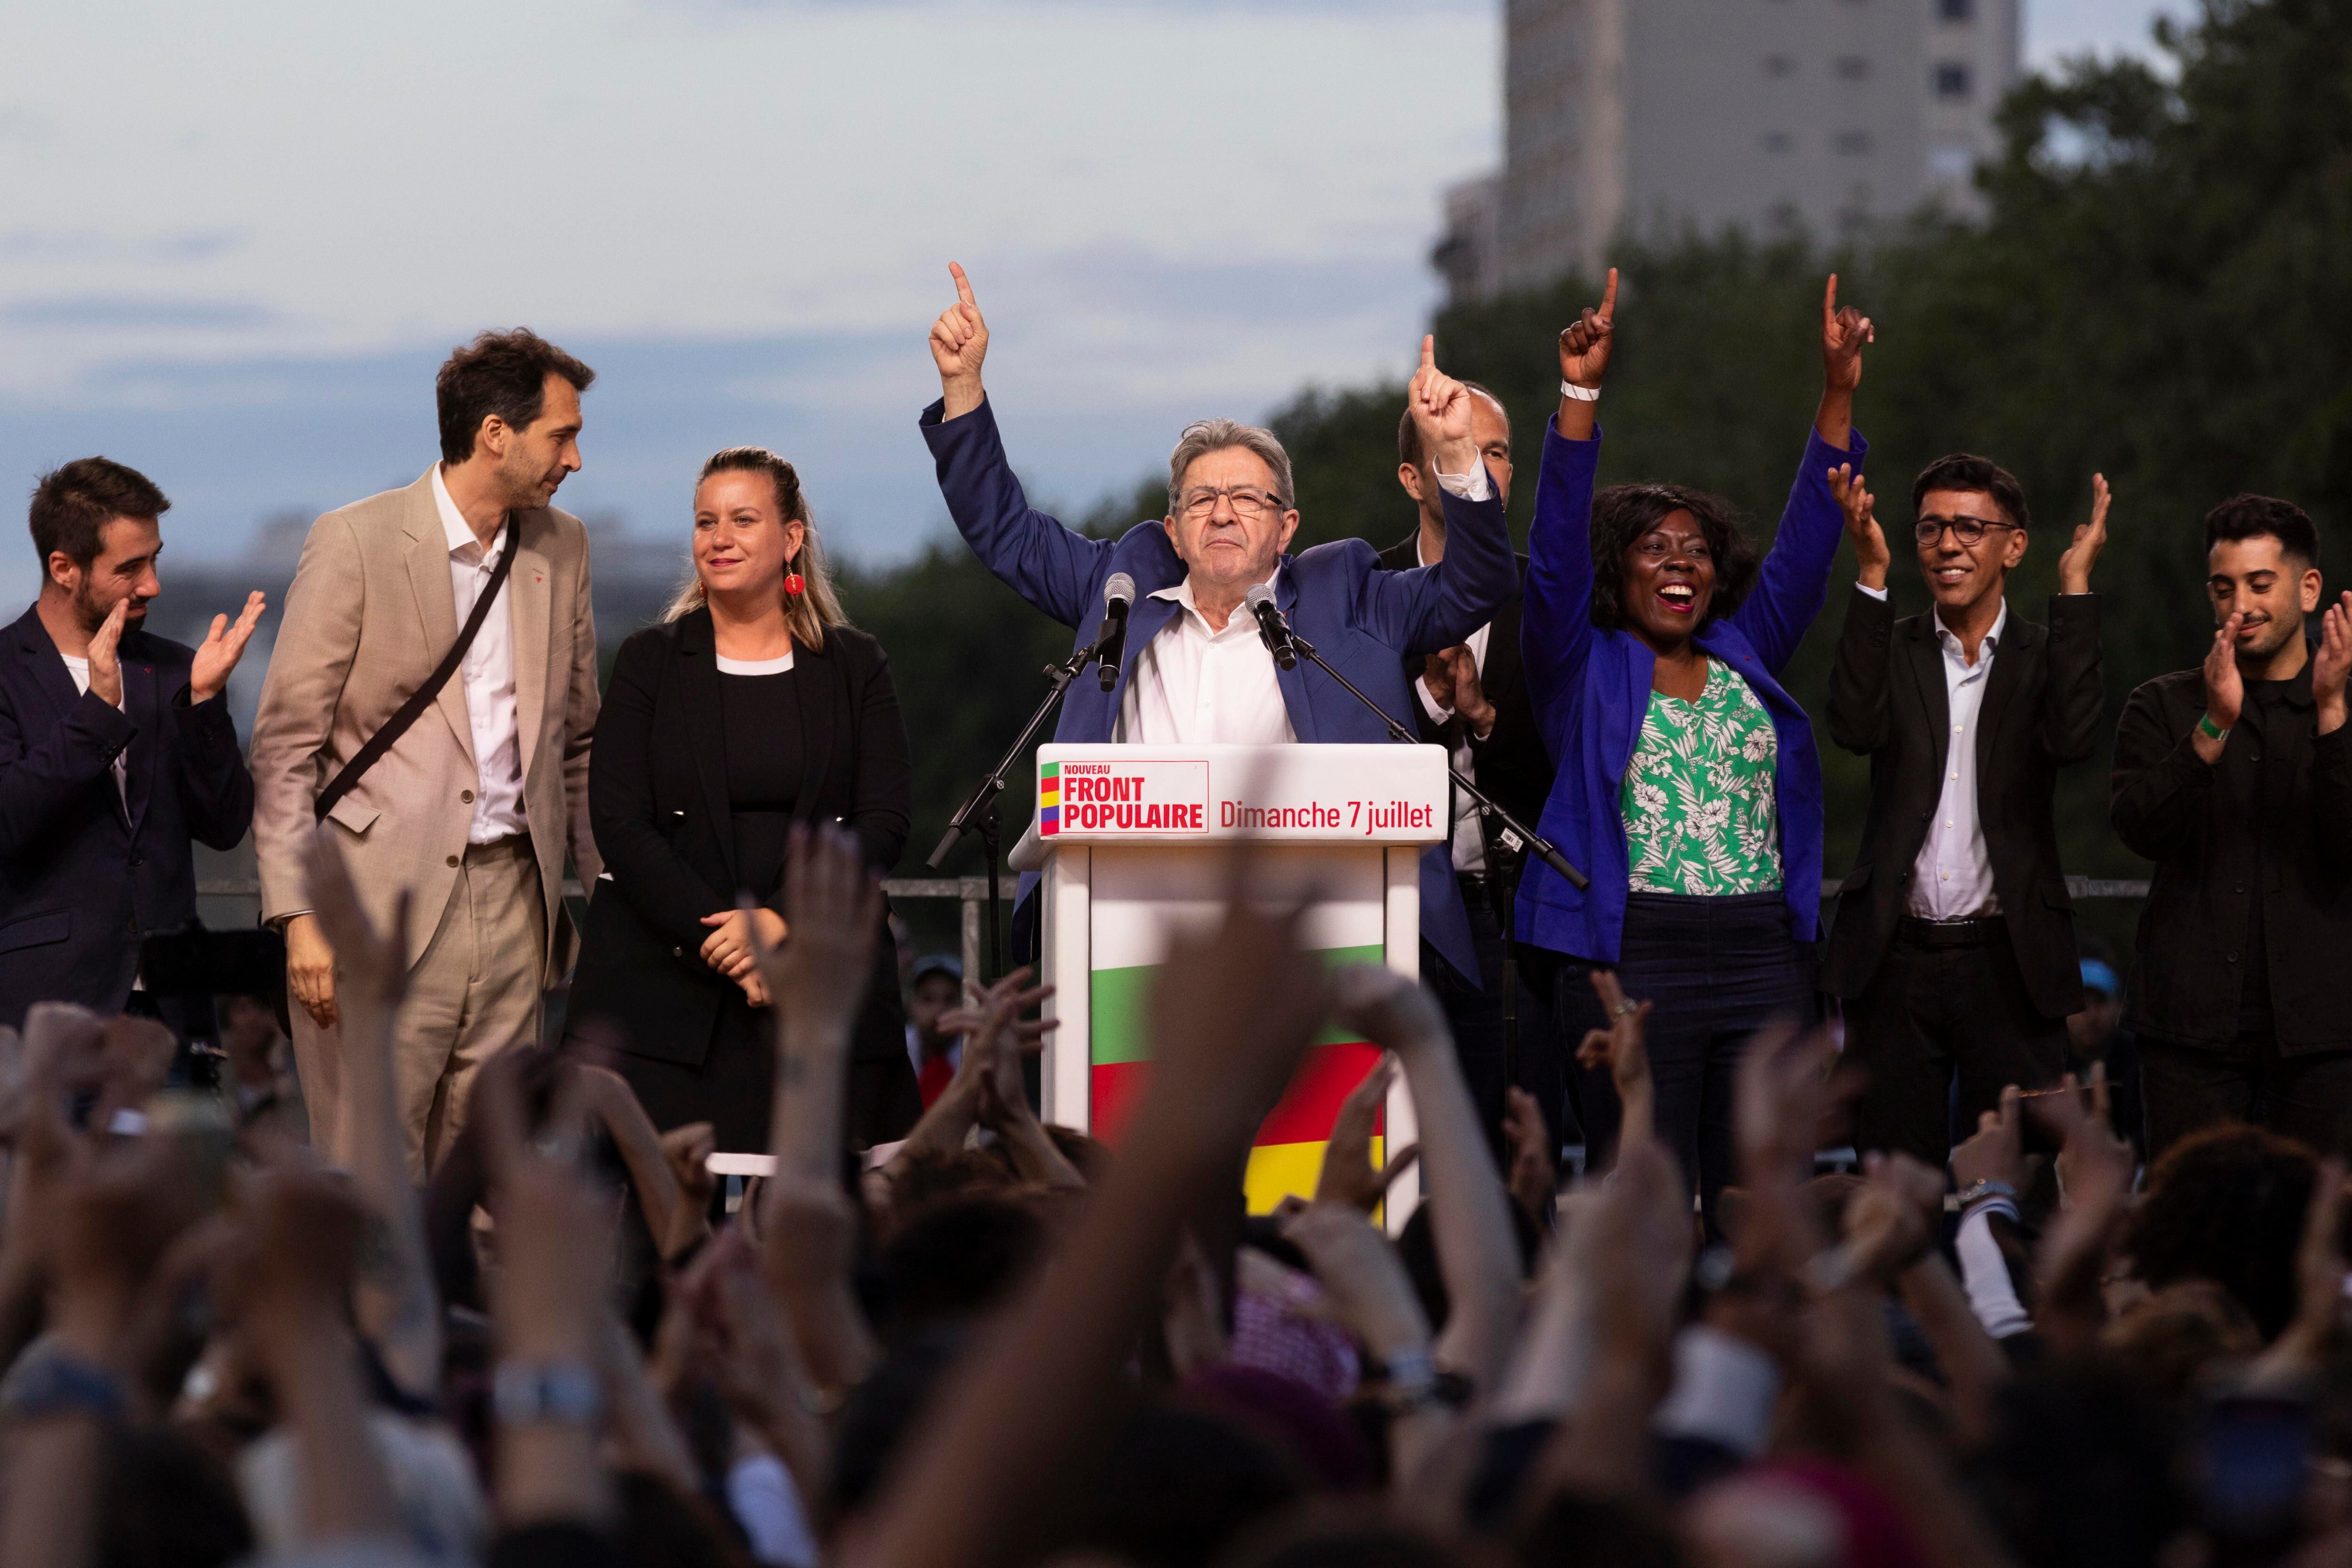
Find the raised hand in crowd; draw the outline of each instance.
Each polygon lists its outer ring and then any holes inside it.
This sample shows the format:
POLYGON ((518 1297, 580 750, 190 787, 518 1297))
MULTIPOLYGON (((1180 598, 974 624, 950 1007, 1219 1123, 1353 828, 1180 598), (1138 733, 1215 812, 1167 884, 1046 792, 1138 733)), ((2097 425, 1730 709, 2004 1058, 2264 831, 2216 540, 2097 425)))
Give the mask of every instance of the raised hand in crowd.
POLYGON ((1050 1485, 1084 1485, 1101 1455, 1084 1441, 1116 1396, 1133 1325, 1156 1312, 1180 1235, 1207 1191, 1235 1179, 1252 1136, 1301 1060, 1328 1009, 1325 968, 1300 943, 1297 913, 1270 914, 1241 896, 1247 885, 1245 861, 1221 924, 1205 933, 1172 940, 1147 1011, 1154 1071, 1110 1174, 1047 1261, 1008 1306, 892 1473, 873 1531, 849 1563, 856 1568, 965 1568, 1018 1560, 1046 1522, 1035 1505, 1050 1485))
POLYGON ((2328 734, 2344 727, 2347 713, 2347 674, 2352 674, 2352 591, 2348 591, 2323 612, 2318 645, 2312 660, 2312 686, 2319 734, 2328 734))
POLYGON ((929 342, 941 382, 945 418, 953 419, 978 407, 984 399, 981 372, 990 337, 967 276, 958 262, 948 264, 959 298, 934 321, 929 342))
POLYGON ((1513 1086, 1507 1089, 1504 1130, 1507 1159, 1505 1182, 1511 1197, 1540 1226, 1549 1228, 1558 1181, 1558 1166, 1552 1140, 1538 1101, 1525 1090, 1513 1086))
POLYGON ((1475 656, 1466 644, 1457 644, 1424 656, 1423 678, 1432 700, 1442 709, 1449 709, 1458 714, 1473 735, 1484 740, 1492 731, 1497 712, 1485 693, 1475 656))
POLYGON ((353 1301, 362 1328, 377 1346, 394 1382, 411 1395, 428 1396, 439 1380, 442 1348, 440 1304, 429 1260, 422 1201, 414 1181, 424 1174, 410 1167, 395 1078, 394 1030, 410 972, 402 942, 409 895, 404 889, 383 933, 376 931, 362 905, 332 831, 322 827, 312 837, 305 860, 312 917, 337 955, 344 983, 341 1113, 346 1123, 335 1145, 348 1148, 355 1195, 364 1206, 378 1236, 353 1301))
POLYGON ((1335 1117, 1318 1172, 1315 1201, 1349 1207, 1367 1215, 1377 1208, 1391 1184, 1420 1157, 1418 1144, 1391 1151, 1381 1167, 1372 1165, 1372 1138, 1399 1066, 1394 1055, 1384 1052, 1366 1076, 1344 1097, 1335 1117))
POLYGON ((2107 523, 2112 496, 2103 474, 2096 474, 2093 482, 2094 499, 2089 521, 2075 528, 2069 548, 2062 553, 2058 565, 2059 591, 2063 595, 2089 593, 2091 571, 2107 539, 2107 523))
POLYGON ((2063 1353, 2080 1352, 2094 1343, 2107 1313, 2102 1293, 2103 1270, 2122 1225, 2137 1159, 2130 1145, 2114 1133, 2104 1062, 2097 1062, 2088 1086, 2067 1073, 2058 1090, 2029 1097, 2028 1113, 2062 1141, 2055 1163, 2062 1200, 2061 1213, 2043 1233, 2035 1268, 2040 1297, 2035 1312, 2036 1327, 2063 1353))
POLYGON ((1557 429, 1562 439, 1590 440, 1596 425, 1595 401, 1614 348, 1614 322, 1620 276, 1613 267, 1608 272, 1602 299, 1598 308, 1588 307, 1559 337, 1559 363, 1564 387, 1557 418, 1557 429), (1591 395, 1580 398, 1567 391, 1571 386, 1591 395))
POLYGON ((909 1146, 922 1134, 924 1150, 960 1146, 973 1124, 997 1135, 1021 1177, 1057 1187, 1082 1188, 1086 1181, 1044 1129, 1028 1100, 1024 1075, 1024 1061, 1042 1050, 1045 1038, 1058 1027, 1059 1019, 1023 1017, 1053 996, 1055 988, 1025 986, 1033 971, 1024 967, 976 994, 977 1006, 950 1010, 939 1020, 940 1032, 963 1036, 963 1053, 955 1076, 930 1112, 953 1100, 934 1127, 909 1134, 909 1146))
POLYGON ((1847 534, 1853 543, 1857 564, 1857 580, 1864 587, 1884 591, 1892 558, 1882 528, 1874 516, 1874 501, 1861 476, 1849 465, 1841 464, 1829 471, 1829 485, 1844 515, 1847 534))
POLYGON ((1953 1149, 1949 1164, 1953 1178, 1961 1193, 1972 1192, 1984 1183, 2006 1189, 2006 1195, 2013 1198, 2024 1190, 2028 1173, 2022 1147, 2023 1116, 2021 1091, 2013 1084, 2004 1088, 1997 1109, 1980 1113, 1977 1132, 1953 1149))
POLYGON ((249 594, 247 601, 233 625, 226 613, 215 615, 204 642, 195 649, 192 664, 189 694, 191 702, 204 702, 221 693, 242 656, 266 607, 265 595, 257 590, 249 594))
POLYGON ((1442 1010, 1432 993, 1417 981, 1380 966, 1354 965, 1335 969, 1331 980, 1335 1018, 1344 1028, 1395 1053, 1410 1092, 1438 1259, 1452 1308, 1435 1348, 1441 1366, 1467 1376, 1477 1387, 1492 1387, 1507 1361, 1519 1312, 1520 1268, 1507 1195, 1501 1186, 1442 1010))
POLYGON ((1654 1128, 1655 1094, 1646 1056, 1645 1028, 1653 1005, 1646 999, 1636 1004, 1624 997, 1615 971, 1595 967, 1589 976, 1610 1027, 1588 1030, 1576 1051, 1577 1063, 1590 1071, 1606 1067, 1622 1107, 1619 1146, 1651 1136, 1654 1128))
POLYGON ((1850 446, 1853 397, 1862 379, 1864 345, 1874 342, 1874 324, 1852 306, 1840 307, 1837 302, 1838 277, 1832 273, 1826 281, 1822 311, 1822 348, 1824 368, 1823 390, 1816 421, 1816 431, 1826 444, 1843 451, 1850 446))
POLYGON ((1454 1423, 1454 1412, 1436 1397, 1436 1363, 1430 1323, 1395 1247, 1370 1222, 1358 1204, 1318 1199, 1286 1215, 1281 1232, 1304 1253, 1334 1315, 1380 1366, 1388 1414, 1391 1474, 1401 1478, 1416 1476, 1454 1423))

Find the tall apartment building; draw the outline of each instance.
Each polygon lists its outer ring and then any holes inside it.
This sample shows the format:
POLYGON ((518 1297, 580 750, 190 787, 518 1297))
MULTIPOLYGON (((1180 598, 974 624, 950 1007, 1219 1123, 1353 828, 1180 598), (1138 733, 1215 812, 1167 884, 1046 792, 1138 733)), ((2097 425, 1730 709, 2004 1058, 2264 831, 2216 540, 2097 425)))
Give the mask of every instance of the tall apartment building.
POLYGON ((2020 0, 1505 0, 1505 167, 1447 192, 1447 232, 1433 257, 1456 300, 1543 284, 1570 268, 1595 268, 1619 233, 1654 236, 1737 225, 1765 232, 1793 219, 1818 238, 1835 239, 1934 200, 1961 214, 1976 209, 1971 171, 1999 149, 1992 111, 2021 69, 2020 0))

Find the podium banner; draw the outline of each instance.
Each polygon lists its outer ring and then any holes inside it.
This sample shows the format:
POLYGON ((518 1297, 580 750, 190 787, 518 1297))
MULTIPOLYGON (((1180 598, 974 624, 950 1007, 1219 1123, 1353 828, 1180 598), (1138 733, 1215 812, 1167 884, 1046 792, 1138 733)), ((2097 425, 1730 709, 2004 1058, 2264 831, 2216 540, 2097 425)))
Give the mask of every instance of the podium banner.
MULTIPOLYGON (((1418 853, 1445 835, 1447 780, 1443 755, 1435 747, 1299 745, 1259 747, 1050 747, 1040 748, 1034 836, 1047 862, 1045 957, 1062 1029, 1048 1046, 1048 1115, 1117 1145, 1149 1078, 1149 1003, 1171 933, 1212 925, 1223 910, 1230 863, 1222 841, 1257 840, 1252 891, 1271 903, 1304 903, 1303 939, 1329 964, 1370 963, 1418 974, 1418 853)), ((1379 1061, 1376 1047, 1333 1026, 1318 1040, 1255 1140, 1245 1180, 1250 1210, 1264 1213, 1286 1195, 1312 1195, 1338 1107, 1379 1061)), ((1375 1134, 1375 1158, 1391 1137, 1410 1136, 1410 1106, 1397 1089, 1375 1134)))

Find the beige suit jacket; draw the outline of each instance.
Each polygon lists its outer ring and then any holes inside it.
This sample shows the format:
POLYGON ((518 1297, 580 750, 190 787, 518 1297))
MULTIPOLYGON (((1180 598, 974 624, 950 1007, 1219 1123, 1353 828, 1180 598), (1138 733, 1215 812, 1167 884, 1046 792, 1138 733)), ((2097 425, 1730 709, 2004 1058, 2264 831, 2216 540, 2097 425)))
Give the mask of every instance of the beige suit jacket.
MULTIPOLYGON (((343 765, 427 678, 459 632, 447 544, 427 473, 414 483, 323 515, 307 537, 267 670, 250 753, 256 794, 254 827, 266 923, 310 908, 301 860, 318 796, 343 765)), ((587 883, 602 869, 588 820, 588 756, 599 703, 586 532, 576 517, 551 507, 515 515, 516 559, 505 591, 514 655, 523 808, 541 881, 549 934, 543 985, 556 985, 571 965, 575 939, 560 896, 567 849, 587 883)), ((462 675, 453 675, 426 711, 331 811, 361 899, 380 931, 389 924, 403 887, 414 889, 404 937, 411 964, 423 955, 449 899, 472 823, 471 792, 478 786, 462 675)))

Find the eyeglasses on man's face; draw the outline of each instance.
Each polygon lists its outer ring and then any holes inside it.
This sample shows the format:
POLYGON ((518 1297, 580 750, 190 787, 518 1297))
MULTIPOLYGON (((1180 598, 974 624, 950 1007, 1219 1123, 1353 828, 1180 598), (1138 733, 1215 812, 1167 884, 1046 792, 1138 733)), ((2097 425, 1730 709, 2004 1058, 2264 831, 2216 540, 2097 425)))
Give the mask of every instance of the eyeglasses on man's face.
POLYGON ((1192 520, 1205 520, 1213 515, 1219 498, 1229 500, 1235 517, 1244 520, 1255 521, 1283 510, 1279 498, 1268 491, 1254 486, 1213 487, 1202 486, 1185 491, 1181 502, 1182 515, 1192 520))
POLYGON ((1934 546, 1939 543, 1948 528, 1961 546, 1973 546, 1980 541, 1988 529, 2013 528, 2012 524, 1999 520, 1961 516, 1951 517, 1921 517, 1915 523, 1914 537, 1921 546, 1934 546))

